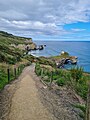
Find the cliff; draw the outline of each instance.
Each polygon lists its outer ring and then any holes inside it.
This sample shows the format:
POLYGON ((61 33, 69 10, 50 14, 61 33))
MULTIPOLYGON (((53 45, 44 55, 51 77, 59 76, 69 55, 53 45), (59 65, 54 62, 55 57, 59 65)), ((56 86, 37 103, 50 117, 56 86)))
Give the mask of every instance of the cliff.
POLYGON ((28 38, 16 36, 13 35, 3 31, 0 31, 0 62, 6 62, 4 63, 14 64, 19 61, 21 61, 23 55, 25 51, 26 46, 29 45, 30 48, 34 49, 36 46, 34 42, 33 44, 32 38, 28 38))

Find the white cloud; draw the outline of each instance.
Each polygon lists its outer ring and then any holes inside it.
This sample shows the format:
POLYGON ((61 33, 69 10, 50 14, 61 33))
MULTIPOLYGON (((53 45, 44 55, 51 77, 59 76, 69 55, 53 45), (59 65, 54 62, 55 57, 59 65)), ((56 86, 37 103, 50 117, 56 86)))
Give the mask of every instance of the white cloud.
POLYGON ((0 24, 2 28, 3 26, 3 25, 7 27, 5 28, 9 28, 14 30, 15 31, 20 31, 18 30, 23 31, 31 31, 29 32, 33 34, 30 35, 35 34, 40 34, 49 35, 53 35, 62 34, 66 32, 65 29, 64 31, 62 27, 57 28, 59 27, 54 23, 43 23, 39 21, 19 21, 13 20, 15 21, 10 21, 6 19, 1 18, 0 20, 0 24))
MULTIPOLYGON (((16 33, 16 31, 23 31, 29 33, 29 32, 34 35, 38 34, 49 35, 59 35, 69 33, 63 29, 63 25, 66 24, 78 22, 89 22, 90 20, 90 0, 8 0, 8 3, 7 0, 0 0, 0 28, 7 30, 13 31, 13 33, 16 33), (58 24, 60 25, 62 26, 58 26, 58 24)), ((78 32, 81 30, 77 29, 72 31, 76 31, 78 32)), ((17 33, 18 35, 18 32, 17 33)))
POLYGON ((78 29, 74 28, 70 30, 74 31, 72 32, 78 32, 85 31, 87 29, 82 29, 76 28, 78 29))

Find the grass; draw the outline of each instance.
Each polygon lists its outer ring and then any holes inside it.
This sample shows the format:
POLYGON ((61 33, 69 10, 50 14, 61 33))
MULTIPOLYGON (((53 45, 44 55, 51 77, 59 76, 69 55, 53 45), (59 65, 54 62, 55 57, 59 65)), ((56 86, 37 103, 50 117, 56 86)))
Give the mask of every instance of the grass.
MULTIPOLYGON (((19 66, 15 67, 11 65, 11 66, 9 66, 9 78, 11 79, 8 81, 8 72, 7 72, 8 66, 5 66, 3 68, 0 66, 0 90, 3 89, 5 85, 7 84, 18 77, 20 75, 25 66, 27 66, 28 64, 19 64, 19 66), (16 68, 16 75, 15 75, 15 68, 16 68)), ((30 65, 30 64, 29 64, 30 65)))
POLYGON ((8 83, 7 79, 7 75, 3 69, 1 70, 0 71, 0 89, 1 89, 8 83))
POLYGON ((77 104, 76 105, 72 105, 77 108, 78 108, 85 113, 86 111, 86 106, 85 105, 77 104))
MULTIPOLYGON (((69 71, 62 69, 55 69, 53 70, 52 68, 53 72, 53 82, 54 82, 59 86, 66 86, 70 87, 76 91, 76 93, 80 96, 81 96, 85 101, 87 97, 88 87, 88 82, 90 78, 90 75, 88 75, 84 73, 83 72, 82 68, 81 68, 77 67, 79 68, 74 68, 69 71)), ((49 80, 47 81, 50 81, 52 75, 50 69, 47 69, 50 67, 42 67, 42 65, 38 64, 36 64, 35 70, 37 75, 40 76, 41 76, 42 70, 43 68, 43 77, 46 76, 47 76, 49 80)))
POLYGON ((58 60, 64 58, 70 58, 72 56, 68 55, 70 54, 66 52, 63 54, 61 54, 57 56, 53 56, 49 58, 51 59, 58 60))
POLYGON ((49 65, 55 67, 56 65, 55 61, 54 61, 50 58, 42 57, 38 57, 40 58, 36 58, 36 61, 40 64, 49 65))
POLYGON ((72 106, 74 106, 74 107, 79 109, 83 112, 79 113, 79 115, 80 117, 84 119, 85 119, 86 107, 85 105, 77 104, 72 106))
POLYGON ((33 44, 32 39, 30 38, 21 37, 15 36, 6 32, 2 31, 0 31, 0 90, 4 88, 3 87, 7 84, 8 84, 8 79, 7 70, 9 66, 10 74, 10 80, 9 82, 13 80, 14 79, 15 79, 14 67, 17 66, 16 69, 16 74, 17 76, 15 77, 18 77, 22 71, 24 67, 24 65, 28 64, 28 65, 32 62, 33 58, 32 56, 24 56, 24 54, 25 50, 12 46, 10 45, 13 44, 16 46, 20 45, 18 44, 22 44, 26 45, 28 40, 30 44, 33 44), (19 66, 19 71, 18 69, 19 66))
MULTIPOLYGON (((43 79, 44 81, 47 85, 50 85, 51 78, 53 80, 51 81, 61 87, 66 86, 67 88, 71 88, 71 90, 74 90, 82 99, 86 101, 87 99, 88 87, 88 83, 90 79, 90 74, 86 73, 84 73, 82 68, 77 67, 73 68, 72 69, 68 71, 63 69, 55 69, 57 68, 52 69, 52 73, 50 69, 49 69, 51 66, 50 67, 46 65, 46 67, 44 66, 43 68, 42 64, 36 64, 35 69, 35 71, 37 75, 42 77, 42 81, 43 79), (42 75, 42 71, 43 69, 43 73, 42 75), (53 72, 53 77, 52 75, 53 72)), ((86 109, 86 105, 76 104, 77 105, 72 105, 75 107, 79 109, 80 110, 82 111, 77 114, 83 119, 85 119, 86 109)))
POLYGON ((58 78, 56 82, 58 86, 64 86, 66 83, 65 79, 63 78, 58 78))
POLYGON ((74 80, 77 82, 81 79, 84 71, 83 72, 83 68, 76 66, 78 67, 75 67, 71 68, 70 73, 71 71, 71 76, 73 79, 74 80))
POLYGON ((15 64, 20 61, 22 60, 24 52, 26 51, 24 50, 22 50, 18 48, 11 46, 11 44, 15 44, 16 46, 20 44, 26 44, 26 40, 28 40, 32 42, 32 39, 31 38, 27 38, 15 36, 6 32, 0 31, 0 62, 5 62, 9 64, 15 64))

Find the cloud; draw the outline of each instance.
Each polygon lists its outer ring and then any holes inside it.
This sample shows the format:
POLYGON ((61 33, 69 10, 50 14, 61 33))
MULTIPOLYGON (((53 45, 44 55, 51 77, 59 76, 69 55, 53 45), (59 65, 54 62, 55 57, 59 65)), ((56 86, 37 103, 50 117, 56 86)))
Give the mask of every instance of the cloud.
POLYGON ((87 29, 82 29, 76 28, 78 29, 74 28, 70 30, 74 31, 72 32, 81 32, 86 30, 87 29))
POLYGON ((7 28, 13 29, 15 31, 19 31, 17 30, 22 31, 30 31, 30 33, 34 34, 38 33, 39 34, 49 35, 53 35, 60 34, 60 30, 61 32, 65 32, 65 29, 64 31, 62 27, 58 28, 55 23, 43 23, 39 21, 19 21, 13 20, 15 21, 10 21, 6 19, 2 19, 1 17, 0 22, 1 27, 3 27, 3 25, 7 28))
MULTIPOLYGON (((0 0, 0 28, 3 30, 11 31, 16 34, 19 34, 24 32, 28 34, 29 35, 35 35, 39 34, 48 35, 59 35, 68 34, 68 31, 64 30, 63 25, 68 24, 79 22, 89 22, 90 20, 90 0, 52 0, 8 0, 8 3, 7 0, 0 0)), ((73 31, 77 32, 81 31, 78 29, 73 29, 73 31)))

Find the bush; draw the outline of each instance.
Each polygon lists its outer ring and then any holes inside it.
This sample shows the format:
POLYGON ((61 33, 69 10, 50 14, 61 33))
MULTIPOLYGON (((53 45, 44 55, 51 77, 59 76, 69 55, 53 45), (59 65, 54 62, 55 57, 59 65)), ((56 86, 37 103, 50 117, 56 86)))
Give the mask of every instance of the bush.
POLYGON ((40 58, 36 58, 37 62, 40 64, 49 65, 55 67, 56 66, 55 61, 51 60, 48 58, 48 59, 44 57, 38 57, 40 58))
POLYGON ((61 69, 57 69, 54 71, 53 72, 53 77, 50 71, 49 72, 48 68, 41 67, 40 64, 36 64, 35 71, 37 75, 43 77, 44 79, 45 75, 47 79, 45 80, 49 82, 50 82, 51 77, 52 77, 54 81, 55 79, 58 86, 62 86, 67 85, 72 87, 72 89, 74 89, 78 95, 82 97, 82 98, 86 100, 88 88, 88 84, 87 86, 88 81, 90 78, 90 76, 86 74, 86 76, 83 72, 83 69, 78 67, 74 68, 73 68, 69 71, 68 71, 61 69), (43 75, 42 72, 42 68, 43 70, 43 75))
POLYGON ((41 69, 37 70, 36 74, 39 76, 41 75, 41 70, 39 70, 41 69))
POLYGON ((80 84, 78 83, 75 87, 75 89, 78 95, 79 95, 84 99, 86 100, 87 97, 88 87, 86 84, 80 84))
POLYGON ((56 75, 53 75, 53 80, 57 80, 60 76, 56 75))
POLYGON ((7 75, 3 69, 1 69, 0 72, 0 89, 1 89, 8 83, 7 76, 7 75))
POLYGON ((75 68, 71 68, 70 73, 71 71, 71 77, 75 80, 76 80, 77 83, 79 81, 79 78, 80 80, 83 74, 83 68, 79 67, 73 67, 75 68))
POLYGON ((56 83, 57 83, 58 86, 62 86, 66 84, 66 82, 64 78, 59 78, 56 83))
POLYGON ((42 75, 41 74, 41 69, 40 64, 37 63, 35 67, 35 71, 38 76, 42 75))

